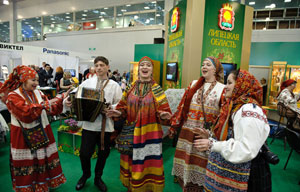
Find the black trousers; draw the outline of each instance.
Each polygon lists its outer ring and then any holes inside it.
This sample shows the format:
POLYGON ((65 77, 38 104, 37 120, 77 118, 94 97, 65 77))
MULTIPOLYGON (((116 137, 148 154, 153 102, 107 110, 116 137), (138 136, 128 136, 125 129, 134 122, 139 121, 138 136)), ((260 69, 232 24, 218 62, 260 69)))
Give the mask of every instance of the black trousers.
POLYGON ((91 173, 91 158, 93 153, 94 153, 96 145, 98 145, 98 152, 97 154, 98 156, 95 168, 95 177, 101 177, 103 173, 104 165, 105 167, 106 160, 109 155, 110 151, 110 137, 111 133, 109 132, 105 132, 104 144, 105 146, 104 150, 101 150, 101 132, 90 131, 82 129, 82 134, 81 143, 80 154, 80 158, 82 170, 83 172, 83 176, 87 178, 90 177, 91 173))

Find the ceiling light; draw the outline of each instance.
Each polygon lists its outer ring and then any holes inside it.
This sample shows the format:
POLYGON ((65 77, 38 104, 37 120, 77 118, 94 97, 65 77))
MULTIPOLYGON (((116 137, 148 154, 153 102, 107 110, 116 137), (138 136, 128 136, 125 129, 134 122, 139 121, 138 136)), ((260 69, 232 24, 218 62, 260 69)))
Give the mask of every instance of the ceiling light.
POLYGON ((76 10, 76 7, 71 7, 71 10, 74 10, 72 11, 76 10))
POLYGON ((249 5, 255 5, 255 2, 249 2, 249 5))
POLYGON ((277 6, 274 4, 272 4, 268 6, 265 6, 265 8, 270 8, 268 9, 274 8, 277 6))
POLYGON ((119 23, 120 22, 116 22, 117 26, 119 23))
POLYGON ((118 14, 118 16, 122 16, 122 14, 118 14))
POLYGON ((31 26, 30 28, 33 29, 35 29, 31 26))
POLYGON ((88 10, 84 10, 84 12, 88 12, 88 10))
POLYGON ((126 7, 130 7, 132 5, 128 4, 127 3, 126 7))
POLYGON ((67 12, 68 13, 64 13, 68 15, 71 13, 67 12))
POLYGON ((54 24, 51 24, 50 27, 53 28, 54 28, 54 24))
POLYGON ((51 18, 51 20, 56 20, 53 18, 51 18))
POLYGON ((155 1, 150 2, 154 4, 157 2, 155 1))
POLYGON ((27 22, 25 22, 25 24, 30 24, 27 22))
POLYGON ((109 8, 106 8, 108 7, 104 8, 106 10, 109 8))
POLYGON ((52 29, 49 29, 49 32, 52 32, 52 29))
POLYGON ((97 10, 93 10, 93 13, 97 13, 96 14, 100 12, 97 10))
POLYGON ((124 9, 121 9, 122 12, 126 12, 128 10, 124 9))
POLYGON ((41 22, 41 20, 37 20, 37 22, 41 22))
POLYGON ((70 20, 65 20, 68 22, 70 22, 70 20))
POLYGON ((266 21, 270 21, 270 18, 268 17, 267 16, 266 21))
POLYGON ((154 20, 154 18, 150 18, 150 20, 154 20))
POLYGON ((87 16, 87 14, 82 14, 82 16, 87 16))
POLYGON ((292 1, 290 0, 284 0, 285 3, 290 2, 292 1))
POLYGON ((70 16, 66 16, 65 18, 70 18, 70 16))
POLYGON ((82 18, 82 20, 86 20, 86 18, 82 18))
POLYGON ((105 12, 99 12, 103 15, 105 15, 107 13, 105 12))
POLYGON ((3 0, 3 4, 5 5, 9 5, 9 1, 7 0, 3 0))
POLYGON ((18 14, 18 19, 23 19, 23 16, 19 15, 18 14))
POLYGON ((102 18, 101 20, 103 23, 104 19, 104 18, 102 18))
POLYGON ((42 15, 46 15, 48 13, 46 11, 42 11, 42 15))
POLYGON ((140 17, 136 15, 135 14, 134 19, 138 19, 140 17))
POLYGON ((52 22, 54 24, 57 22, 52 22))
POLYGON ((151 8, 147 6, 145 7, 143 8, 145 9, 149 9, 151 8))

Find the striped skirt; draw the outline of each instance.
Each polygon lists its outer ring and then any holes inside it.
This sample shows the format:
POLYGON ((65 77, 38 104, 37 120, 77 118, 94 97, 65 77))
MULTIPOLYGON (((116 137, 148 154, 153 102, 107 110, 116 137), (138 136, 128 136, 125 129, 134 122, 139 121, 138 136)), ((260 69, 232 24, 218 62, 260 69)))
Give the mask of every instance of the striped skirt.
POLYGON ((204 190, 210 192, 238 192, 247 191, 248 187, 248 182, 250 173, 251 161, 245 163, 235 164, 231 163, 227 161, 218 153, 212 152, 209 157, 207 167, 205 179, 205 183, 204 190))

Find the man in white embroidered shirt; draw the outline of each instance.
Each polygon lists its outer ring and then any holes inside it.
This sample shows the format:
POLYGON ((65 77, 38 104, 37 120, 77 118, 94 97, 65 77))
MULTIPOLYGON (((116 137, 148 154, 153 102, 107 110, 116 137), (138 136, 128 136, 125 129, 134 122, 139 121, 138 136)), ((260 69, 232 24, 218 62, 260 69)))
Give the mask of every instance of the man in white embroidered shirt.
MULTIPOLYGON (((84 121, 82 123, 82 138, 80 152, 80 158, 83 174, 79 180, 76 186, 76 190, 79 190, 83 188, 85 184, 87 179, 91 176, 91 157, 95 149, 96 145, 98 145, 98 157, 95 169, 95 175, 94 184, 102 191, 107 191, 107 187, 101 178, 107 157, 109 156, 110 150, 110 136, 114 129, 114 123, 111 118, 107 118, 100 113, 94 122, 84 121), (102 127, 106 128, 102 132, 102 127), (104 121, 103 117, 106 118, 104 121)), ((100 56, 94 59, 94 67, 95 67, 97 76, 86 80, 79 86, 89 89, 104 90, 104 96, 106 103, 110 103, 111 107, 115 107, 117 103, 118 103, 122 96, 122 91, 119 85, 115 81, 109 80, 107 75, 109 67, 109 62, 104 56, 100 56)), ((70 101, 66 101, 66 105, 68 106, 72 105, 70 101)))

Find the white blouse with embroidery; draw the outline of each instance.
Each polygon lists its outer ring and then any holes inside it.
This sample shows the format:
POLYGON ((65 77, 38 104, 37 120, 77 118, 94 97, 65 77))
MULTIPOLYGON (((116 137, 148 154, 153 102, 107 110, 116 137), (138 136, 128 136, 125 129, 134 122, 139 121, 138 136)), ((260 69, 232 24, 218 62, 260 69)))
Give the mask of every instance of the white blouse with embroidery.
POLYGON ((289 108, 294 111, 298 113, 299 114, 300 114, 300 110, 297 106, 297 101, 299 100, 300 96, 300 94, 295 94, 295 96, 294 98, 290 91, 286 88, 280 93, 280 94, 277 98, 278 102, 281 102, 282 103, 289 108))
POLYGON ((260 107, 256 105, 252 104, 244 104, 237 112, 232 115, 234 137, 228 140, 224 141, 217 141, 213 143, 211 150, 219 153, 228 161, 232 163, 241 163, 249 161, 256 157, 260 149, 266 140, 268 136, 270 129, 267 118, 260 107))

